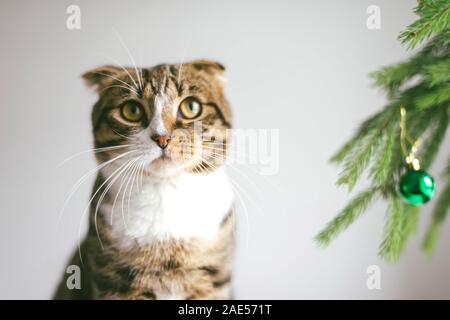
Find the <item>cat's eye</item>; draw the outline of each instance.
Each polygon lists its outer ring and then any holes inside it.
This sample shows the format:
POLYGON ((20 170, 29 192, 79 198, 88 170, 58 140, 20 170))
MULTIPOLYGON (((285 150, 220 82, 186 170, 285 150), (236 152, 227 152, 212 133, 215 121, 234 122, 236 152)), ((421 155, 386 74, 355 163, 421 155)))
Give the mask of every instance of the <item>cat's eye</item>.
POLYGON ((134 101, 129 101, 122 105, 121 110, 121 114, 124 119, 131 122, 137 122, 141 120, 144 114, 144 110, 140 104, 134 101))
POLYGON ((202 110, 202 106, 200 102, 196 99, 192 97, 188 97, 182 101, 179 107, 179 112, 183 118, 188 119, 193 119, 197 117, 201 114, 202 110))

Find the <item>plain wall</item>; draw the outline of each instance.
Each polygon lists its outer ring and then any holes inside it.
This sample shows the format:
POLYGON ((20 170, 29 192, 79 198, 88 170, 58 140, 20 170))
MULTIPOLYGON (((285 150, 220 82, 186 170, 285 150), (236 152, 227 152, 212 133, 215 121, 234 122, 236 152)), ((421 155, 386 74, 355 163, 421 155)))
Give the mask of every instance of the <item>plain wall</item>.
MULTIPOLYGON (((58 224, 58 216, 66 195, 79 178, 96 165, 89 151, 58 167, 65 158, 92 147, 90 112, 97 96, 84 85, 79 75, 91 68, 112 62, 111 58, 129 66, 131 62, 115 31, 119 33, 139 66, 148 66, 164 62, 179 62, 197 58, 217 60, 227 66, 227 91, 234 110, 236 128, 280 129, 279 173, 269 176, 259 176, 252 165, 237 165, 228 169, 235 182, 239 184, 244 205, 240 206, 234 285, 237 298, 293 299, 402 298, 450 298, 450 234, 447 222, 434 259, 429 262, 420 251, 420 243, 429 221, 431 204, 422 212, 419 234, 410 244, 400 262, 394 265, 385 264, 376 255, 382 236, 386 203, 378 202, 327 249, 319 249, 311 239, 345 204, 351 196, 334 184, 340 170, 327 162, 331 154, 349 138, 361 121, 382 107, 385 102, 384 94, 371 86, 368 73, 406 58, 409 54, 396 39, 398 33, 415 19, 412 11, 416 1, 361 0, 269 1, 5 1, 0 1, 0 26, 1 48, 0 71, 1 211, 0 222, 0 298, 50 299, 67 261, 85 230, 87 219, 82 213, 89 199, 93 181, 91 176, 74 195, 58 224), (367 7, 372 4, 381 7, 381 30, 370 30, 366 27, 367 7), (81 30, 68 30, 66 9, 71 3, 81 7, 81 30), (381 267, 381 290, 367 290, 367 266, 374 264, 381 267)), ((439 177, 450 149, 448 137, 431 172, 436 177, 438 187, 443 184, 439 177)), ((365 186, 364 180, 356 190, 365 186)))

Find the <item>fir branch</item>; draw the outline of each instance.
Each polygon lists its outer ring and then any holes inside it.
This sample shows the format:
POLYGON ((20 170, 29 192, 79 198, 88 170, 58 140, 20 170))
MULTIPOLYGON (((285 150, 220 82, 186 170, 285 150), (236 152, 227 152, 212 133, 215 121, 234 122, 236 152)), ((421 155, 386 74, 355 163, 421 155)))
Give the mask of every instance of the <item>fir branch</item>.
POLYGON ((362 135, 360 134, 356 134, 350 139, 333 155, 332 156, 329 161, 332 163, 336 163, 338 164, 342 162, 347 156, 350 152, 350 151, 354 149, 357 143, 359 142, 362 135))
POLYGON ((403 232, 404 224, 404 219, 402 210, 401 201, 397 195, 393 195, 387 214, 386 222, 385 227, 385 234, 384 239, 380 246, 379 251, 380 256, 385 259, 389 262, 393 262, 397 261, 401 254, 405 243, 403 232))
POLYGON ((418 4, 414 11, 417 15, 422 16, 429 16, 434 14, 438 12, 441 6, 446 4, 448 0, 418 0, 418 4))
POLYGON ((421 95, 416 95, 414 103, 416 107, 420 109, 424 109, 431 108, 436 106, 450 101, 450 84, 446 84, 441 86, 430 89, 425 93, 421 95))
POLYGON ((349 155, 344 164, 344 168, 340 174, 336 185, 347 185, 350 192, 352 190, 360 176, 368 164, 374 150, 378 145, 380 141, 381 135, 377 134, 377 132, 373 132, 363 139, 360 143, 357 149, 355 150, 349 155))
POLYGON ((378 192, 378 188, 372 188, 360 193, 353 199, 346 206, 334 219, 330 221, 327 225, 315 238, 318 243, 325 246, 329 244, 336 236, 346 229, 366 210, 368 206, 374 199, 378 192))
POLYGON ((438 106, 437 108, 432 108, 425 110, 409 109, 408 116, 409 120, 408 127, 413 130, 409 132, 414 141, 415 140, 418 139, 425 134, 428 129, 434 125, 439 120, 440 112, 435 112, 439 110, 438 106))
MULTIPOLYGON (((436 85, 448 82, 450 75, 448 71, 450 61, 449 58, 450 53, 448 45, 427 45, 425 48, 405 62, 400 63, 384 67, 380 70, 368 74, 374 80, 374 85, 382 88, 386 90, 390 97, 395 97, 402 85, 403 85, 416 76, 426 83, 426 86, 420 82, 418 88, 424 90, 436 85)), ((436 36, 431 42, 438 43, 441 37, 436 36)))
POLYGON ((400 144, 398 142, 400 138, 398 133, 396 141, 392 147, 392 152, 391 161, 390 161, 386 179, 380 187, 382 195, 385 199, 389 199, 393 193, 397 192, 397 187, 400 174, 402 170, 404 160, 400 144))
POLYGON ((432 221, 428 229, 423 242, 422 247, 429 257, 433 255, 439 238, 440 232, 442 225, 445 220, 450 209, 450 158, 444 174, 447 179, 447 182, 444 189, 439 197, 435 206, 433 210, 432 217, 432 221))
POLYGON ((407 240, 412 236, 416 234, 418 228, 421 209, 416 206, 410 205, 404 202, 402 202, 403 221, 402 240, 401 246, 402 252, 406 246, 407 240))
POLYGON ((432 216, 432 222, 429 227, 426 234, 423 242, 422 247, 429 257, 431 257, 435 250, 440 233, 442 225, 450 209, 450 181, 448 181, 434 208, 432 216))
POLYGON ((398 135, 398 128, 395 126, 391 126, 386 129, 384 134, 384 138, 383 145, 374 163, 370 176, 376 185, 381 186, 385 184, 389 176, 391 165, 393 151, 393 147, 397 139, 398 135))
POLYGON ((439 113, 439 117, 437 125, 434 129, 432 133, 425 142, 422 143, 421 161, 421 165, 424 169, 428 169, 430 167, 434 160, 445 137, 446 132, 449 124, 449 117, 447 107, 443 107, 439 113))
POLYGON ((431 40, 426 43, 424 47, 421 51, 421 54, 436 58, 449 55, 450 37, 450 28, 440 33, 435 35, 431 40))
POLYGON ((439 5, 431 6, 426 8, 422 6, 422 8, 415 10, 421 13, 421 17, 409 26, 399 35, 399 39, 402 43, 407 44, 410 49, 412 49, 417 45, 431 36, 436 33, 441 32, 450 27, 450 2, 440 0, 435 3, 439 5))
POLYGON ((396 105, 392 105, 387 107, 382 111, 375 114, 369 118, 364 121, 360 126, 354 136, 350 139, 330 158, 330 162, 338 164, 342 163, 351 153, 354 149, 360 145, 362 139, 363 139, 370 134, 379 127, 384 127, 387 125, 386 121, 390 118, 393 111, 392 110, 399 107, 396 105))
POLYGON ((347 153, 342 157, 345 161, 337 182, 337 185, 347 185, 350 192, 352 190, 362 173, 367 166, 371 158, 374 151, 376 151, 383 137, 383 132, 398 116, 398 106, 395 104, 390 106, 367 121, 365 121, 360 132, 356 137, 361 135, 351 149, 345 150, 347 153))
POLYGON ((400 63, 396 65, 387 66, 378 71, 373 72, 368 75, 373 79, 376 86, 381 87, 388 91, 390 96, 394 96, 399 87, 409 79, 415 75, 419 73, 419 67, 416 59, 411 59, 406 62, 400 63))
MULTIPOLYGON (((381 111, 367 119, 353 136, 330 160, 344 166, 337 183, 347 185, 350 191, 373 160, 369 177, 372 183, 372 188, 358 194, 315 238, 319 244, 327 245, 362 214, 376 195, 381 195, 390 202, 387 214, 384 237, 379 249, 379 254, 388 261, 397 261, 406 245, 408 238, 416 232, 419 219, 420 208, 409 205, 400 200, 397 189, 398 181, 405 167, 403 153, 400 145, 399 128, 399 107, 404 107, 407 111, 409 140, 414 141, 426 133, 429 137, 422 143, 420 159, 424 168, 429 168, 442 145, 449 122, 450 88, 450 0, 420 0, 415 12, 421 17, 406 29, 399 37, 412 48, 424 40, 434 36, 420 51, 403 63, 386 67, 371 75, 376 85, 386 90, 389 94, 390 103, 381 111)), ((442 223, 450 208, 450 180, 445 188, 433 212, 433 219, 423 245, 426 252, 433 252, 442 223)), ((446 176, 450 179, 450 161, 446 176)))
POLYGON ((430 86, 434 86, 442 84, 450 81, 450 58, 446 58, 439 61, 437 61, 433 64, 424 67, 423 74, 424 72, 425 79, 429 84, 430 86))

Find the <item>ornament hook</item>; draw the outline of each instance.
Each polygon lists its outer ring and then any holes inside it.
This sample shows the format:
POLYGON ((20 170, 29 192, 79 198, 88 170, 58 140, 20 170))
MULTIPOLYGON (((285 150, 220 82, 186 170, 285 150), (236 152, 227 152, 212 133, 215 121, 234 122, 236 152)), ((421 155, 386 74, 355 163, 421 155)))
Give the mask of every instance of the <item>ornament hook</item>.
POLYGON ((407 116, 406 109, 402 106, 400 109, 401 120, 400 123, 400 142, 403 154, 405 158, 407 165, 411 167, 415 170, 420 170, 420 163, 416 156, 417 151, 420 144, 420 139, 415 140, 411 139, 407 132, 407 116), (411 144, 411 148, 408 152, 407 143, 411 144))

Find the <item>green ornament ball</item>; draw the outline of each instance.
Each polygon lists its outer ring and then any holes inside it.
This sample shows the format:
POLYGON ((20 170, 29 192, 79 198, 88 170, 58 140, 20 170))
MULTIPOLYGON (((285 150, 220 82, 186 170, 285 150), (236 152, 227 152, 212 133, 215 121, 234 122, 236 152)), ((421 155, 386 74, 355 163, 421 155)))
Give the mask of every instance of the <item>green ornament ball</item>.
POLYGON ((433 177, 426 172, 421 170, 413 170, 409 169, 405 174, 403 174, 400 180, 399 189, 400 192, 405 201, 412 205, 419 206, 427 202, 432 199, 435 193, 435 183, 433 177))

